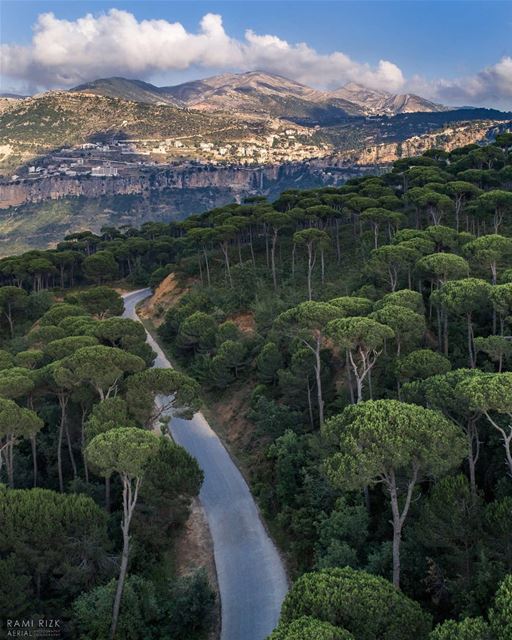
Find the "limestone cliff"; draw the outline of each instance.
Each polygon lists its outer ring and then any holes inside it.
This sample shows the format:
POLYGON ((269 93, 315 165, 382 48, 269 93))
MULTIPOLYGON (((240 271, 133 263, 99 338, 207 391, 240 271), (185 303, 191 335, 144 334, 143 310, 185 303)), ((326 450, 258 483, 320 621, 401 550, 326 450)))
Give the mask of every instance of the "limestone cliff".
POLYGON ((462 123, 458 126, 447 127, 441 130, 419 136, 413 136, 401 142, 386 143, 367 147, 362 149, 345 151, 323 159, 322 163, 337 167, 345 167, 353 165, 384 165, 389 164, 403 157, 410 157, 420 155, 431 148, 439 148, 448 151, 474 143, 480 143, 491 139, 509 124, 496 121, 462 123))
POLYGON ((128 175, 101 178, 88 176, 79 177, 59 176, 44 177, 37 179, 0 183, 0 208, 16 206, 29 202, 33 203, 69 197, 97 198, 116 195, 157 194, 166 190, 179 190, 190 192, 200 189, 221 190, 228 199, 239 199, 248 194, 263 194, 272 196, 280 190, 294 186, 302 187, 338 183, 369 168, 385 167, 401 157, 416 156, 431 148, 441 148, 447 150, 488 139, 508 125, 500 122, 485 121, 465 123, 420 136, 415 136, 402 141, 369 146, 362 149, 338 152, 329 156, 300 162, 249 166, 190 163, 180 166, 161 168, 142 168, 128 175))
MULTIPOLYGON (((33 203, 68 197, 78 197, 97 198, 105 196, 142 194, 152 192, 159 192, 170 189, 175 190, 190 191, 198 189, 218 189, 231 193, 235 199, 244 194, 270 192, 273 188, 284 188, 288 180, 296 180, 310 171, 307 164, 299 163, 280 165, 268 165, 252 167, 236 166, 199 165, 161 169, 147 170, 128 176, 104 177, 100 178, 88 176, 78 178, 65 176, 45 177, 33 180, 23 180, 0 184, 0 208, 20 205, 27 202, 33 203)), ((313 172, 320 173, 317 168, 313 172)))

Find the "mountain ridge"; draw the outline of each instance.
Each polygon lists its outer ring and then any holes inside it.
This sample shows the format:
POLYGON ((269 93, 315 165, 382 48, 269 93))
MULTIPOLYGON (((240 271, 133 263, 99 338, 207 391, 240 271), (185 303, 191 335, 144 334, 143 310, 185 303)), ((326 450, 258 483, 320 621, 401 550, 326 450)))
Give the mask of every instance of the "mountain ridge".
MULTIPOLYGON (((96 166, 102 166, 116 156, 123 166, 139 162, 143 164, 198 161, 243 164, 266 164, 301 161, 390 142, 398 142, 437 130, 441 131, 461 121, 503 121, 512 119, 512 114, 483 109, 405 113, 394 116, 352 116, 337 106, 309 102, 288 93, 281 101, 275 86, 271 86, 267 104, 287 109, 287 117, 273 116, 269 113, 245 113, 180 107, 165 103, 151 103, 95 94, 82 87, 80 91, 51 91, 21 100, 0 99, 0 176, 15 175, 36 157, 47 158, 61 149, 90 145, 94 148, 115 142, 114 149, 95 150, 96 166), (123 147, 119 143, 127 140, 131 142, 123 147)), ((147 100, 148 85, 129 85, 140 88, 147 100)), ((224 81, 217 80, 218 86, 214 91, 225 86, 224 81)), ((299 85, 297 92, 307 91, 299 85)), ((51 170, 59 171, 57 164, 51 170)), ((67 171, 76 172, 68 166, 67 171)))
POLYGON ((108 78, 102 78, 86 83, 78 85, 69 90, 71 93, 83 93, 103 96, 113 98, 118 98, 152 104, 168 104, 171 106, 183 106, 159 91, 161 89, 156 86, 137 79, 129 79, 115 76, 108 78))
POLYGON ((443 111, 449 109, 414 94, 394 94, 384 91, 374 90, 354 82, 350 82, 333 91, 319 90, 280 75, 259 71, 241 73, 226 73, 170 86, 159 87, 139 80, 116 77, 99 79, 73 87, 69 92, 80 92, 158 104, 167 104, 206 111, 224 110, 245 113, 268 114, 275 117, 304 116, 319 110, 336 110, 350 116, 359 115, 395 115, 402 113, 443 111))
POLYGON ((367 110, 369 115, 396 115, 399 113, 428 112, 438 112, 450 110, 448 107, 433 102, 415 94, 408 93, 404 94, 393 94, 389 92, 381 90, 374 90, 355 82, 349 82, 342 87, 330 93, 347 100, 367 110))

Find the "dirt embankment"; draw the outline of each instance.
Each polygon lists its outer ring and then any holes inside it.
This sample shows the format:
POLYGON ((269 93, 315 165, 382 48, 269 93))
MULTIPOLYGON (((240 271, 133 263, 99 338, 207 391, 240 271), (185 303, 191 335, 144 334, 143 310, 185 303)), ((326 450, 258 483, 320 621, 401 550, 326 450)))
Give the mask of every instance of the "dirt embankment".
POLYGON ((237 326, 242 333, 249 334, 254 334, 256 331, 256 324, 252 313, 244 312, 246 313, 241 313, 230 316, 226 319, 237 325, 237 326))
POLYGON ((166 311, 177 303, 182 296, 186 293, 187 288, 179 284, 174 273, 170 273, 158 286, 155 290, 154 294, 139 308, 139 314, 143 319, 151 321, 153 325, 157 328, 163 323, 166 311))
POLYGON ((218 640, 220 633, 220 597, 214 557, 213 544, 205 512, 198 498, 194 498, 190 511, 190 515, 175 544, 176 573, 180 576, 185 576, 202 567, 206 570, 210 584, 216 594, 216 610, 212 629, 207 640, 218 640))
POLYGON ((199 500, 195 498, 191 506, 190 515, 176 543, 176 551, 177 571, 178 575, 185 575, 201 567, 205 568, 212 585, 216 585, 217 580, 213 555, 213 548, 206 516, 199 500))

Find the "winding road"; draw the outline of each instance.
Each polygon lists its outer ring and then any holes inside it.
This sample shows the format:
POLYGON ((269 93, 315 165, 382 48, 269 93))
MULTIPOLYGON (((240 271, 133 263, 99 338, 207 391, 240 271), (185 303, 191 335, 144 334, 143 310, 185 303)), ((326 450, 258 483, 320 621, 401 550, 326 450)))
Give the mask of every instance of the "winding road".
MULTIPOLYGON (((282 602, 288 588, 286 575, 278 551, 263 526, 258 509, 246 482, 221 442, 201 413, 196 413, 192 420, 173 418, 170 423, 170 431, 175 441, 196 458, 204 473, 204 481, 199 496, 207 517, 213 541, 215 561, 220 592, 222 617, 221 630, 221 640, 263 640, 276 627, 282 602)), ((139 321, 136 311, 136 305, 152 294, 150 288, 124 294, 125 309, 124 316, 139 321)), ((155 340, 147 333, 147 341, 157 354, 154 367, 167 368, 172 366, 155 340)))

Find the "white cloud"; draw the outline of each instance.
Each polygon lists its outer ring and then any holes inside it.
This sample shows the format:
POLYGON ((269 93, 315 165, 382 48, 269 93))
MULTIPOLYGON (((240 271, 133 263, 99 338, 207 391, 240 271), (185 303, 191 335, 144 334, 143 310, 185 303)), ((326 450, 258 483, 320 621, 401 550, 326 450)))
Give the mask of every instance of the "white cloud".
POLYGON ((408 90, 418 93, 449 104, 468 105, 482 105, 501 106, 508 109, 512 108, 512 57, 503 57, 499 62, 486 68, 474 75, 453 79, 442 79, 431 81, 427 81, 419 77, 413 77, 407 86, 408 90))
POLYGON ((97 78, 115 75, 144 79, 155 77, 164 78, 168 73, 199 69, 205 72, 261 70, 277 73, 315 87, 338 88, 348 81, 355 81, 372 88, 392 91, 417 93, 436 101, 458 105, 464 104, 512 107, 512 58, 508 57, 472 76, 452 79, 429 80, 416 76, 406 80, 398 65, 383 59, 375 66, 355 61, 341 51, 321 54, 304 42, 290 43, 273 34, 258 34, 248 28, 242 39, 232 38, 225 30, 220 15, 208 13, 201 20, 197 32, 188 32, 181 23, 164 20, 138 20, 128 11, 112 9, 105 13, 96 15, 88 14, 74 21, 59 19, 52 12, 40 15, 34 27, 33 39, 29 45, 4 44, 0 46, 0 71, 3 76, 33 89, 68 87, 97 78))
POLYGON ((221 16, 209 13, 203 17, 197 33, 188 32, 180 22, 172 23, 165 20, 137 20, 130 12, 112 9, 105 14, 97 15, 88 14, 74 21, 58 19, 52 12, 40 15, 35 26, 31 44, 27 46, 5 44, 1 46, 1 72, 5 76, 43 88, 59 86, 69 86, 100 77, 115 75, 144 78, 160 73, 191 68, 246 70, 262 69, 287 76, 302 82, 325 87, 340 86, 350 79, 374 88, 398 91, 405 82, 400 69, 392 62, 381 60, 376 67, 354 61, 341 51, 322 55, 305 43, 292 44, 273 35, 259 35, 248 29, 241 40, 230 37, 224 29, 221 16))

